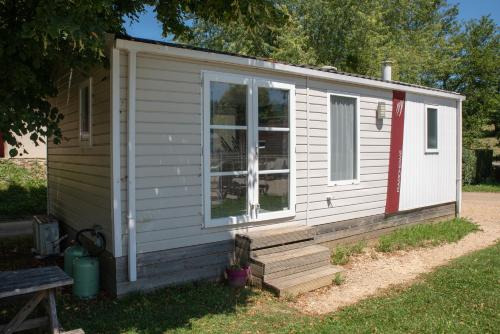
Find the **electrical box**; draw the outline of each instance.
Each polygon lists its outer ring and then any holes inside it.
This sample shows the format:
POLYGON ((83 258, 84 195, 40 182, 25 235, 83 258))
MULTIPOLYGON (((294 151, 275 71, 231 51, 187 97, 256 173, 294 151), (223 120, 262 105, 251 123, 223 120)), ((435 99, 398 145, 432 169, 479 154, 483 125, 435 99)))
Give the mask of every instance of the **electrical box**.
POLYGON ((36 252, 40 255, 45 256, 56 254, 60 253, 59 244, 59 225, 57 220, 52 217, 44 216, 33 216, 33 235, 36 252))
POLYGON ((377 108, 376 111, 376 117, 379 121, 380 120, 385 118, 386 107, 385 102, 378 102, 377 108))

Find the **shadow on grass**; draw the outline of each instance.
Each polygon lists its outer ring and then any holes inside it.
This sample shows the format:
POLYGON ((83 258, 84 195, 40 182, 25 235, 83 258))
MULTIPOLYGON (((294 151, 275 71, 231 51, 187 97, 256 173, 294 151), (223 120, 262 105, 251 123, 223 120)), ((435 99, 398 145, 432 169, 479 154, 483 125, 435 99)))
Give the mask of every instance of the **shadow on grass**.
MULTIPOLYGON (((177 331, 189 331, 193 322, 198 319, 205 318, 232 316, 239 310, 252 303, 252 298, 257 296, 260 292, 247 288, 236 290, 222 284, 206 282, 198 282, 180 286, 161 289, 145 294, 134 294, 121 299, 113 299, 102 294, 97 299, 86 301, 79 300, 72 296, 70 289, 65 289, 58 299, 58 312, 60 321, 64 328, 68 329, 82 328, 87 333, 161 333, 172 330, 177 331)), ((0 270, 11 270, 57 264, 55 263, 43 263, 34 259, 31 253, 32 241, 31 237, 19 237, 17 238, 0 238, 0 270)), ((7 322, 22 305, 25 300, 17 300, 7 306, 0 303, 0 323, 7 322)), ((34 331, 25 333, 39 333, 34 331)))
POLYGON ((163 333, 167 331, 190 331, 194 322, 201 318, 230 317, 246 306, 257 292, 247 288, 236 290, 220 284, 200 282, 162 289, 146 294, 136 294, 117 300, 104 298, 91 301, 80 301, 69 295, 63 296, 58 304, 61 323, 67 329, 81 328, 87 333, 163 333))
POLYGON ((47 194, 47 187, 44 185, 36 186, 28 188, 20 186, 16 184, 11 184, 5 189, 0 190, 0 218, 11 218, 22 217, 46 212, 47 194))

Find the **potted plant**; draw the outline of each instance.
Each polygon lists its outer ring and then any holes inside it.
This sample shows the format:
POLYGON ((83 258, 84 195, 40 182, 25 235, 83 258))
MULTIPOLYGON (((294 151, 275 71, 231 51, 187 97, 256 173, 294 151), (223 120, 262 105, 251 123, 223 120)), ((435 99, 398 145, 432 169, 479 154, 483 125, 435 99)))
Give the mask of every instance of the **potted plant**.
POLYGON ((250 269, 249 265, 233 264, 226 269, 226 274, 228 282, 231 287, 239 288, 244 287, 250 275, 250 269))

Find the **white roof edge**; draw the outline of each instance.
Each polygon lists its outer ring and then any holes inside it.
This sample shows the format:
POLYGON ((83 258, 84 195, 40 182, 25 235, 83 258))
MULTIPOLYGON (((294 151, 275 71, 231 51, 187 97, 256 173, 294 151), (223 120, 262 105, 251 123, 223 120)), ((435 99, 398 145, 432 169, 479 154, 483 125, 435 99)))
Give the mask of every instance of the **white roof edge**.
POLYGON ((178 57, 208 62, 215 62, 270 70, 283 73, 300 75, 346 83, 373 87, 391 90, 396 90, 425 95, 434 96, 456 100, 465 100, 465 96, 455 93, 424 88, 389 82, 375 80, 359 77, 336 73, 320 71, 315 69, 306 68, 263 60, 216 53, 208 51, 203 51, 171 46, 117 38, 114 45, 118 49, 132 50, 140 52, 178 57))

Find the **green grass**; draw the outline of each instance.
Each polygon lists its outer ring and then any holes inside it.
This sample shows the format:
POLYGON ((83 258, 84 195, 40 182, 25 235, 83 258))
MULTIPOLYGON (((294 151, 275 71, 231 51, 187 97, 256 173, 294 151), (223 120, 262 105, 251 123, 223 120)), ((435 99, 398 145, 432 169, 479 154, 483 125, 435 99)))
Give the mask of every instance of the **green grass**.
POLYGON ((0 217, 13 218, 46 212, 47 183, 43 166, 36 165, 31 169, 27 169, 19 166, 9 161, 0 161, 0 217))
POLYGON ((484 183, 468 185, 463 185, 462 190, 465 192, 500 192, 500 183, 498 182, 482 182, 484 183))
MULTIPOLYGON (((66 329, 83 328, 86 333, 125 333, 129 334, 172 333, 495 333, 500 327, 500 243, 491 247, 458 259, 432 273, 422 276, 419 282, 408 288, 394 288, 381 296, 368 299, 330 315, 319 317, 302 314, 282 300, 273 297, 269 293, 251 289, 233 290, 223 285, 207 283, 193 284, 159 290, 149 294, 136 294, 116 301, 105 297, 90 301, 78 301, 66 293, 58 298, 58 309, 60 321, 66 329)), ((7 321, 14 311, 13 307, 2 308, 0 310, 0 323, 7 321)), ((15 247, 15 243, 10 242, 8 247, 15 247)))
POLYGON ((437 223, 417 225, 398 229, 387 235, 380 237, 376 250, 382 252, 388 252, 426 246, 434 246, 448 242, 454 242, 459 240, 469 233, 478 230, 477 225, 465 219, 453 219, 437 223))
POLYGON ((335 248, 332 252, 331 257, 331 262, 336 265, 344 265, 348 263, 351 256, 362 253, 364 248, 366 247, 366 241, 360 241, 354 244, 340 245, 335 248))

